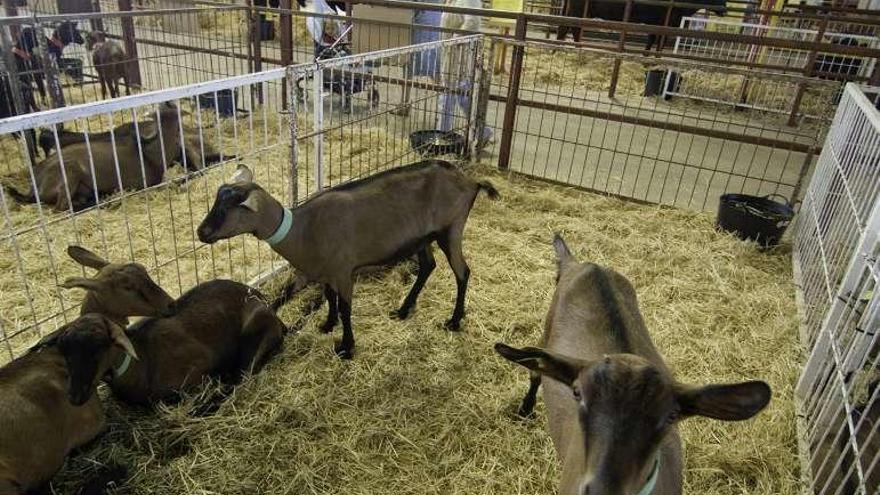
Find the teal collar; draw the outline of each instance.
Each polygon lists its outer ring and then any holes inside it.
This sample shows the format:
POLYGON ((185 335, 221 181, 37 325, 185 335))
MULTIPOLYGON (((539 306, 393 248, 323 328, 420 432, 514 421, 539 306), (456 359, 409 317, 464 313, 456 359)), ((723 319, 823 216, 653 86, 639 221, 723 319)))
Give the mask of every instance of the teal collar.
POLYGON ((659 477, 660 463, 660 455, 659 451, 656 458, 655 458, 653 467, 650 475, 645 484, 642 488, 636 495, 650 495, 655 488, 659 477))
POLYGON ((113 375, 114 379, 117 379, 124 375, 128 370, 130 366, 132 360, 132 356, 128 353, 124 353, 124 359, 122 363, 117 367, 113 369, 113 375))
POLYGON ((273 246, 282 241, 288 234, 292 226, 293 220, 293 215, 291 210, 287 208, 283 208, 283 215, 281 223, 274 233, 269 237, 264 240, 269 244, 273 246))

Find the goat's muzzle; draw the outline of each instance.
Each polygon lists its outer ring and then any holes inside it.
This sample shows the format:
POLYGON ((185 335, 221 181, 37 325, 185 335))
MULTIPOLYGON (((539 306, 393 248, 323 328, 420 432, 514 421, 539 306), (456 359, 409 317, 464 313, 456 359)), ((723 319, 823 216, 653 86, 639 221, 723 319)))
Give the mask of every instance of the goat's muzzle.
POLYGON ((207 226, 204 223, 198 227, 197 231, 197 235, 200 241, 207 244, 211 244, 216 243, 217 239, 213 237, 213 229, 207 226))

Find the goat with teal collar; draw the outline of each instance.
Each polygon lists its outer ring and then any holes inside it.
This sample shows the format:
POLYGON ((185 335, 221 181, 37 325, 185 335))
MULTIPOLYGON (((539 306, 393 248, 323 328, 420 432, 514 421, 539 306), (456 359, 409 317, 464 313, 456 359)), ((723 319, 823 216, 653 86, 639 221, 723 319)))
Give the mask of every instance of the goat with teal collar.
POLYGON ((499 195, 491 183, 475 181, 460 172, 450 163, 438 160, 428 160, 387 171, 324 191, 290 211, 253 181, 253 173, 245 166, 238 167, 231 184, 220 186, 213 206, 198 228, 199 240, 209 243, 249 233, 265 241, 310 281, 323 284, 329 308, 327 320, 321 330, 331 332, 341 314, 343 335, 335 350, 339 357, 350 359, 354 351, 354 338, 351 326, 351 307, 354 273, 366 267, 390 264, 416 254, 419 262, 419 271, 415 283, 394 316, 401 319, 408 317, 422 288, 436 265, 431 246, 435 241, 444 253, 456 277, 457 293, 452 316, 446 323, 446 329, 458 330, 464 314, 464 302, 470 270, 464 258, 462 244, 464 227, 476 197, 481 190, 494 199, 499 195))
MULTIPOLYGON (((258 372, 279 349, 286 328, 258 291, 246 285, 228 280, 215 280, 199 284, 174 301, 162 291, 163 297, 155 297, 153 304, 159 308, 151 312, 137 311, 137 298, 150 293, 150 284, 156 287, 143 268, 136 264, 114 265, 79 247, 70 247, 69 252, 74 259, 85 266, 99 270, 95 277, 68 279, 63 286, 83 288, 87 291, 83 309, 107 314, 121 325, 125 324, 125 318, 119 319, 118 308, 127 308, 125 313, 152 315, 128 327, 124 333, 131 352, 119 353, 108 347, 84 353, 80 359, 83 372, 71 376, 71 390, 86 393, 95 380, 106 379, 114 395, 125 402, 143 405, 178 399, 180 393, 202 382, 207 377, 220 377, 235 382, 245 374, 258 372), (125 266, 129 268, 138 279, 122 279, 125 266), (108 361, 112 364, 108 373, 102 373, 99 364, 108 361)), ((151 301, 141 301, 139 305, 149 307, 151 301)))
POLYGON ((680 420, 697 415, 727 421, 745 420, 755 415, 768 404, 771 394, 769 386, 760 380, 734 384, 693 386, 676 382, 652 342, 639 310, 635 292, 628 280, 617 272, 591 263, 578 263, 562 239, 557 235, 554 240, 558 267, 556 289, 545 323, 542 348, 528 347, 521 350, 498 343, 495 348, 502 357, 531 369, 531 384, 519 410, 521 416, 531 416, 542 375, 548 377, 543 394, 552 439, 563 466, 559 495, 680 495, 682 488, 682 466, 681 443, 676 425, 680 420))

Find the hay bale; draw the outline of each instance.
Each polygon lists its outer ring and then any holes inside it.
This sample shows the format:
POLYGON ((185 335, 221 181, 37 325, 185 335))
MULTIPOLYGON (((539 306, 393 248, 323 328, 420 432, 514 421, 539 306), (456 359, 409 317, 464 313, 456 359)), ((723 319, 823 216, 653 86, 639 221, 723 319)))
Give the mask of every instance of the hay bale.
POLYGON ((413 280, 403 267, 362 280, 357 287, 353 311, 359 353, 352 363, 333 358, 331 337, 317 333, 324 314, 303 315, 317 291, 307 291, 281 311, 284 322, 305 321, 301 333, 288 337, 282 354, 261 374, 243 382, 213 416, 191 417, 208 391, 148 414, 109 404, 109 432, 71 461, 56 479, 56 488, 68 492, 101 463, 122 462, 132 475, 123 490, 128 493, 251 493, 448 494, 555 493, 559 472, 541 403, 535 421, 517 421, 511 416, 527 385, 527 373, 493 354, 492 344, 498 340, 521 346, 537 342, 553 288, 554 266, 549 240, 553 231, 562 231, 578 257, 615 267, 633 281, 652 337, 681 381, 699 383, 759 377, 771 383, 775 396, 769 408, 752 421, 733 424, 692 418, 681 425, 685 451, 685 493, 707 495, 762 493, 800 494, 792 393, 798 367, 795 307, 788 249, 763 253, 729 235, 716 233, 709 214, 638 205, 523 179, 509 179, 484 169, 475 174, 490 179, 501 190, 501 201, 477 200, 466 232, 465 253, 473 270, 463 333, 447 333, 440 328, 452 308, 456 284, 449 268, 441 260, 409 321, 393 321, 386 315, 401 302, 413 280))

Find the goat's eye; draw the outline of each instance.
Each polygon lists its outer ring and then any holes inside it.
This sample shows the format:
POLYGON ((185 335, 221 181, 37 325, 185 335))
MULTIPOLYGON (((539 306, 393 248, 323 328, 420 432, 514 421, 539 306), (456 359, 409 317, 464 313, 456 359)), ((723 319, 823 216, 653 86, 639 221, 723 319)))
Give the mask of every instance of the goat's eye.
POLYGON ((581 393, 579 389, 578 388, 574 388, 572 389, 573 397, 576 399, 574 400, 580 401, 581 399, 581 393))

